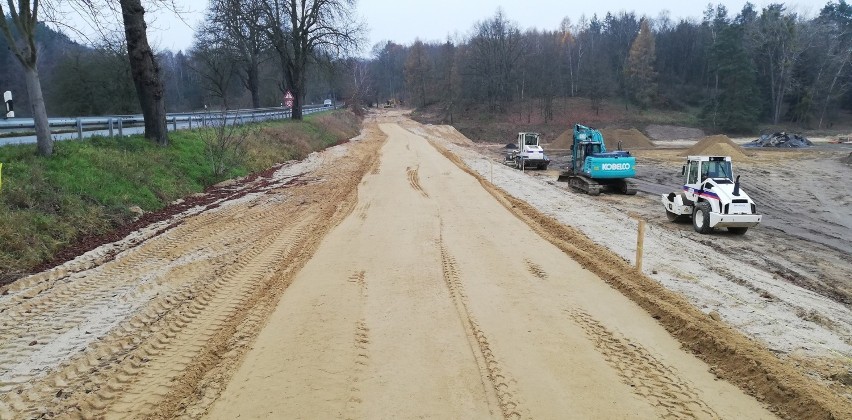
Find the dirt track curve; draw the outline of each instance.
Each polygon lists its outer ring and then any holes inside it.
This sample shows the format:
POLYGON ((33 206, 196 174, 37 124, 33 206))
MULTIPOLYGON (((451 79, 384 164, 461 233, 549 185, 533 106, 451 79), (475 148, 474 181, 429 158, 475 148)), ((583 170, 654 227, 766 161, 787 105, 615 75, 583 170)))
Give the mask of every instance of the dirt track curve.
POLYGON ((271 176, 234 186, 234 196, 207 208, 193 209, 52 270, 22 280, 0 290, 0 417, 154 418, 775 418, 767 408, 737 387, 711 374, 711 367, 688 352, 650 314, 539 235, 428 140, 405 129, 408 120, 387 117, 379 123, 369 121, 361 138, 310 157, 306 162, 284 165, 271 176))

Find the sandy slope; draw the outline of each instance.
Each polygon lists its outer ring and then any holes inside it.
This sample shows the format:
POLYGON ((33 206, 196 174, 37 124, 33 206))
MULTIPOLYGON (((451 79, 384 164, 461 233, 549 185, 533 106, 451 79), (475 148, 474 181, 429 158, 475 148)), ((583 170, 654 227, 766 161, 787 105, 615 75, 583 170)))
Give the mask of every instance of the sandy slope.
POLYGON ((480 187, 479 183, 438 153, 426 140, 390 123, 380 127, 389 136, 377 171, 363 178, 356 210, 326 237, 316 254, 295 279, 224 392, 208 414, 210 418, 260 417, 299 418, 480 418, 484 417, 533 418, 772 418, 754 399, 708 373, 708 366, 685 352, 648 314, 529 229, 480 187))

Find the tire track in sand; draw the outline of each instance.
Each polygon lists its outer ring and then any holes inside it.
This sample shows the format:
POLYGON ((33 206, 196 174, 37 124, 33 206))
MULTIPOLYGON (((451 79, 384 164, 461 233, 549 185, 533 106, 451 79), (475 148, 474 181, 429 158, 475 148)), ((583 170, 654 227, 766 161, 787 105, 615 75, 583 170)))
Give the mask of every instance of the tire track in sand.
POLYGON ((367 218, 369 210, 371 206, 371 202, 366 202, 362 204, 361 204, 356 208, 356 212, 357 216, 361 221, 365 221, 367 218))
POLYGON ((363 400, 361 391, 362 381, 362 377, 369 362, 370 358, 368 347, 370 343, 370 331, 363 313, 367 295, 366 271, 362 270, 352 274, 348 279, 349 283, 358 287, 361 313, 359 320, 355 323, 353 343, 353 353, 352 370, 348 378, 349 384, 349 396, 346 405, 346 419, 351 420, 363 417, 360 412, 360 407, 363 400))
MULTIPOLYGON (((240 310, 251 301, 254 293, 269 277, 277 263, 289 259, 307 235, 307 229, 301 225, 277 235, 271 244, 251 253, 247 258, 248 262, 238 269, 230 270, 217 280, 215 289, 204 296, 206 303, 192 305, 188 311, 172 312, 171 316, 164 318, 163 329, 172 334, 157 334, 157 339, 144 350, 149 353, 148 368, 134 378, 132 386, 123 388, 121 398, 106 399, 110 406, 108 412, 110 417, 125 416, 133 419, 139 412, 152 413, 156 411, 159 401, 167 396, 170 384, 186 371, 196 356, 202 353, 211 337, 223 329, 225 324, 239 315, 240 310), (152 394, 160 398, 151 399, 152 394)), ((94 408, 99 408, 96 400, 91 402, 94 408)))
MULTIPOLYGON (((222 282, 207 282, 206 277, 214 274, 199 267, 224 265, 236 270, 245 265, 246 257, 222 258, 228 249, 236 255, 243 253, 246 247, 232 245, 233 238, 223 231, 207 232, 209 240, 198 247, 187 247, 185 240, 195 241, 193 232, 176 232, 156 239, 156 243, 145 245, 126 256, 86 273, 72 275, 67 282, 48 290, 40 290, 44 285, 37 285, 37 295, 29 299, 13 296, 22 299, 8 315, 21 320, 3 331, 9 332, 0 343, 0 353, 4 361, 2 388, 17 391, 7 401, 12 407, 32 414, 42 409, 47 395, 70 395, 66 385, 83 380, 88 394, 95 394, 103 383, 99 383, 99 374, 112 369, 121 359, 128 363, 128 355, 151 340, 157 340, 159 346, 165 342, 162 334, 155 334, 156 323, 169 313, 178 312, 187 320, 208 304, 208 297, 222 282), (26 385, 45 373, 34 360, 71 359, 43 380, 53 385, 47 388, 29 389, 26 385), (186 283, 169 285, 166 278, 193 278, 186 283), (35 337, 36 344, 23 351, 21 340, 35 337), (140 312, 126 320, 115 318, 118 313, 140 312), (144 310, 133 311, 141 305, 145 305, 144 310), (171 261, 170 255, 182 255, 171 261), (113 301, 106 308, 103 301, 113 301), (187 305, 196 296, 192 306, 187 305)), ((126 384, 128 376, 137 371, 138 366, 121 370, 117 380, 126 384)), ((241 220, 244 226, 252 226, 255 218, 250 216, 241 220)), ((112 384, 104 395, 112 395, 120 386, 112 384)), ((196 219, 203 224, 209 219, 206 214, 196 219)), ((260 246, 267 241, 260 236, 255 236, 260 246)))
POLYGON ((662 419, 717 419, 721 417, 703 402, 690 384, 679 379, 680 375, 658 360, 645 348, 613 333, 587 313, 574 309, 566 311, 571 319, 586 332, 587 337, 591 340, 607 362, 616 372, 624 383, 630 386, 635 394, 650 402, 662 419))
MULTIPOLYGON (((227 250, 217 244, 224 242, 233 246, 232 231, 223 229, 201 231, 182 225, 174 228, 172 234, 156 237, 157 247, 142 244, 141 251, 121 254, 112 262, 84 273, 71 273, 59 278, 43 281, 39 278, 50 275, 41 275, 15 283, 12 287, 19 291, 3 302, 6 315, 13 323, 4 323, 0 336, 0 352, 6 364, 33 352, 8 351, 9 347, 21 347, 22 343, 16 338, 27 338, 27 342, 34 340, 41 344, 47 342, 77 326, 99 310, 98 303, 107 298, 116 298, 120 301, 132 301, 137 294, 148 291, 177 270, 186 269, 192 265, 203 266, 225 254, 227 250), (50 321, 52 313, 62 312, 64 321, 61 325, 50 321), (187 246, 187 244, 206 244, 199 246, 187 246)), ((196 215, 197 224, 205 224, 234 218, 226 212, 196 215)), ((242 222, 245 227, 256 226, 255 222, 264 217, 259 211, 244 217, 242 222)), ((256 227, 245 232, 250 235, 258 233, 256 227)))
POLYGON ((420 184, 418 172, 420 167, 411 168, 410 166, 406 168, 407 173, 407 177, 410 185, 414 190, 419 192, 425 198, 429 198, 428 192, 427 194, 420 184))
MULTIPOLYGON (((211 281, 202 277, 149 304, 145 311, 125 322, 90 347, 74 361, 44 379, 57 388, 38 387, 24 392, 12 405, 18 411, 34 413, 57 391, 80 402, 73 404, 82 416, 104 417, 109 412, 112 417, 134 417, 155 411, 157 400, 165 398, 169 385, 205 346, 207 341, 234 315, 265 276, 269 264, 278 259, 286 257, 305 234, 303 229, 296 226, 286 226, 255 237, 255 247, 249 249, 229 264, 227 269, 216 273, 219 278, 211 281), (109 407, 115 404, 134 407, 128 411, 119 407, 109 407), (82 386, 63 388, 82 381, 82 386)), ((245 223, 250 224, 253 218, 246 218, 245 223)), ((64 402, 56 401, 62 407, 64 402)))
POLYGON ((546 280, 548 276, 547 272, 539 265, 529 259, 525 259, 524 261, 526 265, 528 271, 539 279, 546 280))
POLYGON ((463 325, 473 354, 479 366, 480 374, 483 378, 483 384, 486 396, 490 406, 497 405, 504 419, 517 419, 530 416, 522 416, 523 410, 516 396, 518 392, 514 390, 515 382, 508 373, 503 370, 497 358, 492 350, 487 337, 468 308, 469 301, 464 289, 456 262, 443 243, 443 235, 439 235, 439 245, 442 263, 443 277, 446 283, 460 319, 463 325))

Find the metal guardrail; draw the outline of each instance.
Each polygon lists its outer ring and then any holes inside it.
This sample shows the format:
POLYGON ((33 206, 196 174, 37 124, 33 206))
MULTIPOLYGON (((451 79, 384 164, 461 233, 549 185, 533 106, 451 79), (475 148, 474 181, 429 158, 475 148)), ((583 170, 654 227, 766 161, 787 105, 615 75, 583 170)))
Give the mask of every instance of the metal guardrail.
MULTIPOLYGON (((56 140, 63 140, 72 139, 76 133, 77 140, 94 135, 121 136, 141 133, 139 129, 145 124, 142 115, 125 115, 119 116, 61 118, 48 118, 48 124, 56 140), (58 138, 58 135, 53 133, 54 128, 63 128, 76 130, 70 136, 65 132, 64 138, 58 138)), ((221 112, 210 111, 182 113, 168 113, 166 119, 169 130, 189 129, 219 125, 223 122, 228 125, 279 119, 286 119, 291 117, 292 110, 277 107, 267 108, 232 110, 221 112)), ((21 133, 21 136, 0 138, 0 145, 11 143, 29 143, 29 138, 35 130, 34 120, 30 118, 14 118, 6 120, 0 120, 0 133, 21 133)), ((303 106, 303 116, 325 110, 339 108, 320 105, 303 106)))

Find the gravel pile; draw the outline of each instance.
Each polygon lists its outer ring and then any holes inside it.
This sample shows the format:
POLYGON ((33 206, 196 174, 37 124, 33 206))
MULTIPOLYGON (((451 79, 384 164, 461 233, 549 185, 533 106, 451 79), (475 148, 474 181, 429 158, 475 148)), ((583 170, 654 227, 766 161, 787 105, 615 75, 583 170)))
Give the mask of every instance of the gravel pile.
POLYGON ((789 134, 785 132, 770 134, 766 134, 755 140, 744 145, 744 147, 765 147, 788 148, 799 148, 812 146, 814 144, 806 138, 795 134, 789 134))

